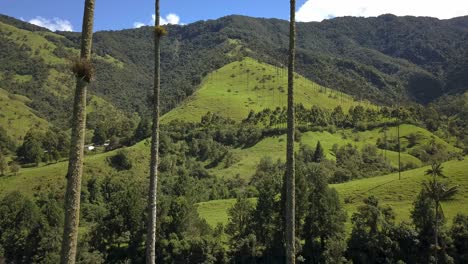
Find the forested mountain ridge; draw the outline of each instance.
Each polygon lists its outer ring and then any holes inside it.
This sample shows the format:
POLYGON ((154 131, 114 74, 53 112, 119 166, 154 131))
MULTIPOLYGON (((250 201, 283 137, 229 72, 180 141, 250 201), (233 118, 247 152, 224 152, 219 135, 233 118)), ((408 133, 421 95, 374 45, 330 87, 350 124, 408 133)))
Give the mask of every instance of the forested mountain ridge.
MULTIPOLYGON (((446 93, 450 94, 463 92, 468 87, 466 77, 466 61, 468 33, 467 16, 448 20, 440 20, 432 18, 398 17, 391 15, 386 15, 375 18, 360 18, 350 17, 338 18, 318 23, 298 23, 298 73, 320 84, 358 96, 388 103, 388 96, 394 100, 407 99, 423 103, 429 102, 446 93)), ((191 93, 197 84, 200 77, 225 64, 232 59, 232 49, 238 51, 235 55, 241 56, 248 55, 271 64, 286 65, 288 32, 287 21, 272 19, 262 19, 239 16, 229 16, 217 20, 201 21, 185 26, 169 26, 170 37, 165 40, 162 60, 170 76, 162 82, 167 86, 181 85, 186 94, 191 93), (171 82, 173 72, 179 74, 178 83, 171 82), (180 70, 182 64, 186 72, 180 70)), ((137 65, 143 63, 146 68, 151 68, 144 50, 151 53, 151 33, 149 28, 110 32, 97 32, 96 37, 96 51, 108 51, 111 55, 123 60, 127 58, 137 65), (121 45, 126 42, 138 45, 121 45), (117 54, 125 54, 123 58, 117 54)))
MULTIPOLYGON (((427 103, 445 94, 463 93, 468 87, 467 59, 468 17, 461 17, 448 20, 420 17, 398 17, 391 15, 385 15, 375 18, 342 17, 320 22, 298 23, 298 73, 322 85, 346 92, 358 98, 365 98, 378 102, 389 103, 407 99, 421 103, 427 103)), ((163 40, 162 53, 162 70, 166 73, 162 76, 163 106, 165 111, 172 109, 196 90, 203 77, 215 70, 246 55, 274 65, 281 66, 286 64, 288 29, 287 21, 236 16, 228 16, 216 20, 202 21, 183 26, 175 25, 168 26, 169 36, 163 40)), ((92 91, 96 94, 128 113, 136 112, 143 113, 147 110, 146 103, 152 81, 152 31, 149 26, 136 29, 95 32, 94 52, 102 58, 113 58, 108 61, 96 60, 97 75, 92 91)), ((63 32, 52 33, 45 29, 5 16, 0 16, 1 22, 35 34, 42 34, 57 48, 53 51, 58 58, 67 58, 71 56, 67 51, 78 47, 79 33, 63 32)), ((2 41, 2 49, 6 50, 7 42, 2 41)), ((39 80, 46 77, 35 74, 39 80)))
MULTIPOLYGON (((412 106, 413 112, 428 130, 463 148, 466 128, 467 97, 458 96, 468 88, 467 45, 468 17, 441 20, 430 18, 400 17, 385 15, 375 18, 362 18, 348 17, 326 20, 320 23, 298 23, 297 73, 324 87, 329 87, 353 96, 355 100, 368 99, 374 103, 389 105, 406 100, 407 104, 433 102, 428 107, 412 106), (450 108, 445 107, 448 100, 454 102, 450 108)), ((162 112, 169 112, 203 86, 202 81, 229 63, 251 57, 261 62, 281 67, 286 65, 288 22, 276 19, 263 19, 240 16, 229 16, 215 20, 201 21, 186 25, 167 25, 169 35, 162 40, 162 112)), ((67 130, 71 113, 72 92, 74 80, 68 64, 78 53, 80 34, 72 32, 53 32, 10 17, 0 15, 0 87, 10 96, 15 94, 26 96, 29 100, 26 105, 36 115, 63 131, 67 130)), ((87 126, 89 144, 97 131, 102 139, 119 138, 125 146, 129 144, 140 119, 148 114, 148 103, 151 96, 153 64, 152 27, 114 31, 102 31, 94 33, 94 64, 96 68, 96 76, 90 87, 87 126)), ((243 94, 246 98, 240 104, 252 104, 260 98, 247 98, 251 95, 243 94)), ((9 135, 18 135, 14 126, 4 128, 9 135)), ((228 92, 229 88, 221 82, 216 84, 221 91, 228 92)), ((7 123, 13 117, 3 116, 2 122, 7 123)), ((21 134, 25 134, 33 126, 27 126, 21 134)), ((17 142, 21 144, 21 138, 16 138, 17 142)), ((35 123, 32 118, 27 123, 35 123)))

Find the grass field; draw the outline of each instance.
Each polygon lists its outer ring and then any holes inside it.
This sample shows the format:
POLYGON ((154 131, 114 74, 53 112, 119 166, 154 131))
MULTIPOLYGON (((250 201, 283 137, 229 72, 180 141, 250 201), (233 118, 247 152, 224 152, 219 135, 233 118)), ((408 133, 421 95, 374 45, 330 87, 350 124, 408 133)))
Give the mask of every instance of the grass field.
MULTIPOLYGON (((397 221, 409 221, 412 204, 421 189, 421 183, 429 177, 424 175, 428 167, 424 167, 408 171, 402 173, 402 179, 398 181, 398 173, 388 175, 351 181, 346 183, 330 185, 339 192, 342 201, 348 201, 344 204, 348 214, 348 221, 347 226, 350 226, 349 218, 359 205, 362 205, 362 200, 366 197, 373 195, 377 197, 382 204, 391 206, 394 210, 397 217, 397 221)), ((458 213, 464 213, 468 212, 468 160, 462 161, 450 161, 444 164, 444 171, 451 185, 459 185, 459 190, 453 200, 447 202, 443 202, 443 208, 449 224, 452 218, 458 213)), ((226 224, 228 220, 227 210, 235 203, 235 199, 229 199, 227 200, 216 200, 198 204, 198 210, 200 214, 212 227, 218 223, 226 224)))
MULTIPOLYGON (((210 74, 204 79, 200 88, 180 106, 170 112, 163 117, 163 122, 169 122, 176 119, 198 122, 208 111, 237 120, 246 118, 250 110, 260 111, 266 108, 273 109, 286 106, 287 102, 287 77, 286 70, 262 63, 250 58, 247 58, 241 61, 237 61, 227 65, 210 74)), ((372 107, 368 102, 359 103, 351 97, 328 88, 322 87, 296 74, 295 95, 297 104, 301 103, 307 108, 316 105, 328 109, 332 109, 339 105, 346 109, 360 104, 372 107)))
POLYGON ((0 126, 4 128, 9 136, 17 143, 21 143, 23 138, 30 128, 35 128, 39 130, 45 130, 49 125, 47 121, 37 116, 36 115, 33 110, 26 105, 30 100, 24 96, 11 94, 0 88, 0 126))
MULTIPOLYGON (((9 192, 14 191, 19 191, 29 197, 41 192, 58 191, 63 194, 66 181, 65 177, 68 163, 67 160, 53 164, 46 165, 42 164, 38 167, 25 168, 21 168, 17 175, 9 175, 0 177, 0 197, 9 192)), ((127 154, 129 158, 133 160, 133 168, 128 172, 128 176, 133 178, 136 181, 146 180, 149 170, 149 147, 144 141, 124 150, 127 154)), ((111 176, 116 174, 116 170, 110 167, 107 161, 107 158, 116 154, 119 150, 91 155, 86 155, 84 163, 83 182, 92 177, 102 177, 111 176)))
MULTIPOLYGON (((461 150, 449 144, 443 140, 427 130, 423 128, 414 125, 406 124, 402 124, 400 127, 400 134, 402 147, 408 145, 408 140, 404 138, 412 133, 419 135, 420 139, 418 145, 429 144, 432 138, 434 139, 436 143, 444 146, 449 151, 453 152, 457 152, 461 151, 461 150)), ((356 133, 360 140, 365 141, 371 141, 376 142, 377 138, 383 138, 383 132, 380 132, 382 128, 378 128, 372 130, 356 133)), ((388 131, 386 133, 389 139, 397 139, 397 127, 388 127, 388 131)))
MULTIPOLYGON (((219 167, 211 169, 214 174, 227 177, 233 177, 238 174, 243 178, 249 179, 254 173, 257 165, 263 157, 268 156, 275 160, 279 159, 284 161, 286 146, 286 135, 265 138, 251 148, 238 148, 231 150, 239 161, 229 168, 219 167)), ((320 141, 328 159, 335 159, 331 153, 331 149, 334 144, 342 145, 347 144, 353 144, 360 148, 367 144, 375 145, 376 140, 379 136, 379 129, 355 134, 349 129, 343 133, 347 135, 345 139, 342 134, 338 133, 332 134, 328 132, 307 132, 302 134, 301 143, 314 148, 319 140, 320 141), (356 135, 360 141, 355 141, 356 135)), ((402 165, 410 162, 418 166, 422 166, 422 162, 417 158, 407 153, 401 153, 402 165)), ((404 135, 413 129, 429 135, 433 135, 429 131, 412 125, 402 125, 403 130, 402 135, 404 135)), ((386 151, 386 157, 395 168, 398 164, 398 153, 393 151, 386 151)), ((452 148, 453 147, 440 139, 440 143, 452 148)), ((300 145, 296 142, 296 150, 300 145)), ((396 128, 390 128, 390 130, 396 130, 396 128)))

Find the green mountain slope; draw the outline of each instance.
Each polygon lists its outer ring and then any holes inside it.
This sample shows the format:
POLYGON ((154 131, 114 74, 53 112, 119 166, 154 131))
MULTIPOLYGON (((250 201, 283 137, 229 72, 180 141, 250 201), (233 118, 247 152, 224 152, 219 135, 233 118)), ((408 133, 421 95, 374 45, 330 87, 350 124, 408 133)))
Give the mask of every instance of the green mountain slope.
MULTIPOLYGON (((207 75, 198 90, 182 104, 163 116, 164 123, 179 119, 183 121, 200 122, 202 116, 209 112, 239 121, 245 119, 251 110, 258 112, 266 108, 285 107, 287 101, 285 89, 287 82, 285 70, 249 58, 231 63, 207 75)), ((221 166, 210 169, 213 174, 230 178, 239 175, 243 178, 250 178, 262 157, 270 156, 274 159, 284 160, 285 152, 285 136, 265 138, 250 148, 236 148, 231 150, 237 161, 227 169, 221 166)), ((366 102, 355 101, 351 96, 318 85, 297 74, 295 92, 297 103, 301 103, 307 108, 315 106, 331 110, 337 106, 347 109, 352 106, 362 105, 369 108, 378 107, 366 102)), ((314 148, 318 140, 322 143, 329 158, 334 159, 330 152, 334 144, 342 145, 350 143, 361 148, 367 144, 375 145, 377 139, 384 137, 380 127, 372 130, 361 132, 346 130, 339 133, 331 134, 327 132, 307 132, 302 135, 301 143, 314 148)), ((448 151, 455 152, 461 151, 425 129, 413 125, 405 124, 400 127, 403 147, 408 145, 406 137, 412 134, 417 134, 419 138, 419 144, 428 144, 433 137, 435 142, 444 146, 448 151)), ((409 153, 416 146, 409 148, 404 148, 402 155, 402 162, 403 166, 410 164, 421 167, 422 161, 409 153)), ((380 150, 395 168, 398 164, 398 152, 380 150)), ((388 127, 387 134, 388 139, 397 139, 397 127, 388 127)))
MULTIPOLYGON (((49 127, 64 131, 69 131, 75 85, 75 79, 70 69, 72 59, 76 58, 79 52, 72 42, 65 37, 46 30, 40 30, 36 27, 31 27, 22 22, 8 24, 0 18, 0 87, 4 89, 1 94, 0 109, 4 110, 0 117, 0 124, 15 141, 17 146, 21 145, 22 138, 30 129, 43 130, 50 123, 49 127), (18 98, 28 98, 19 103, 14 98, 13 94, 18 98)), ((97 128, 106 136, 105 140, 115 136, 120 139, 132 134, 139 118, 130 111, 126 112, 117 106, 117 102, 111 100, 115 86, 110 82, 102 81, 108 79, 114 79, 125 67, 124 63, 108 55, 100 56, 94 55, 92 59, 99 73, 88 91, 87 142, 91 142, 93 135, 92 131, 97 128)), ((126 101, 129 96, 122 96, 119 100, 126 101)))
MULTIPOLYGON (((69 40, 63 36, 47 31, 31 31, 13 26, 0 21, 0 72, 0 86, 8 92, 25 96, 30 99, 27 103, 40 117, 64 129, 68 128, 68 121, 71 115, 71 107, 75 81, 70 69, 71 59, 78 55, 78 51, 69 40)), ((101 74, 105 74, 122 68, 124 64, 109 56, 94 56, 96 67, 107 69, 101 74)), ((103 102, 108 99, 98 94, 99 89, 91 88, 90 95, 100 96, 103 102)), ((32 127, 23 127, 26 131, 32 127)), ((114 104, 106 103, 112 106, 114 104)))
MULTIPOLYGON (((357 98, 364 98, 388 104, 404 99, 426 103, 446 94, 460 94, 468 88, 466 76, 466 42, 468 38, 467 17, 444 20, 429 18, 399 17, 386 15, 375 18, 339 18, 317 23, 298 23, 298 36, 297 73, 321 85, 345 92, 357 98)), ((238 16, 229 16, 216 20, 202 21, 183 26, 173 25, 168 26, 169 36, 162 41, 162 78, 163 112, 167 112, 195 92, 207 74, 242 57, 248 56, 273 65, 285 65, 287 56, 287 21, 272 19, 261 19, 238 16)), ((65 106, 70 104, 70 98, 66 96, 72 82, 63 60, 75 53, 79 46, 79 32, 52 32, 0 14, 0 48, 5 54, 0 53, 0 62, 12 61, 15 67, 6 64, 13 74, 7 73, 0 67, 0 86, 7 90, 14 89, 33 99, 32 107, 48 120, 60 120, 63 124, 67 118, 65 106), (33 79, 19 86, 13 80, 15 75, 19 75, 33 79), (30 91, 40 86, 46 90, 32 96, 30 91), (21 64, 36 65, 33 69, 21 64), (47 106, 38 102, 48 101, 47 106), (52 98, 62 95, 61 100, 52 98), (6 83, 5 76, 10 77, 6 83)), ((96 32, 93 47, 96 57, 97 76, 90 91, 128 113, 148 111, 147 101, 152 85, 152 34, 150 26, 136 29, 96 32)))
MULTIPOLYGON (((262 140, 254 146, 245 149, 241 148, 233 149, 232 152, 238 161, 228 168, 220 166, 210 170, 217 175, 228 177, 233 177, 238 174, 243 178, 249 179, 253 175, 258 164, 263 157, 269 156, 275 160, 280 160, 285 161, 286 141, 286 135, 271 137, 262 140)), ((374 140, 362 140, 356 141, 351 138, 344 138, 339 134, 331 134, 328 132, 307 132, 302 134, 301 139, 302 144, 315 148, 318 141, 320 141, 328 158, 334 160, 331 150, 334 144, 343 145, 348 143, 354 145, 360 148, 367 144, 375 144, 374 140)), ((421 160, 405 152, 401 156, 401 160, 403 165, 410 163, 420 167, 422 164, 421 160)), ((387 151, 386 156, 390 163, 396 168, 398 164, 398 153, 394 151, 387 151)), ((299 143, 296 143, 296 149, 299 149, 299 143)))
MULTIPOLYGON (((198 90, 178 107, 166 114, 163 118, 163 122, 169 122, 176 119, 199 122, 201 117, 208 112, 215 113, 239 121, 246 118, 250 110, 258 112, 266 108, 274 109, 286 107, 287 101, 287 78, 286 69, 272 66, 250 58, 246 58, 241 61, 233 62, 207 75, 198 90)), ((355 101, 351 96, 318 85, 296 74, 296 80, 295 96, 297 104, 303 104, 307 109, 314 105, 331 110, 340 104, 345 109, 362 104, 370 107, 369 103, 355 101)))
MULTIPOLYGON (((264 156, 270 156, 275 160, 280 159, 284 162, 286 145, 286 136, 270 137, 262 140, 258 143, 250 148, 241 148, 233 149, 232 152, 238 161, 228 168, 220 166, 210 170, 217 175, 228 177, 235 177, 238 173, 241 177, 249 179, 255 171, 257 165, 264 156)), ((307 132, 302 134, 301 139, 301 143, 314 148, 319 140, 320 141, 328 158, 333 160, 334 156, 331 153, 331 149, 334 144, 342 145, 347 144, 351 144, 361 148, 368 144, 372 145, 376 143, 377 139, 382 137, 381 129, 375 129, 367 131, 354 133, 352 130, 346 130, 339 133, 331 134, 328 132, 307 132)), ((403 124, 400 129, 400 136, 405 137, 413 133, 421 135, 420 144, 426 144, 433 138, 437 144, 444 146, 448 151, 455 152, 461 151, 424 129, 413 125, 403 124)), ((403 165, 412 164, 416 166, 420 166, 424 164, 416 157, 410 154, 413 148, 405 148, 401 155, 401 161, 403 165)), ((388 151, 380 150, 381 154, 385 156, 394 167, 398 167, 398 152, 387 150, 388 151)), ((389 127, 387 133, 388 139, 396 139, 397 127, 389 127)), ((406 146, 408 143, 404 137, 402 140, 402 146, 406 146)), ((300 143, 296 143, 297 149, 300 143)))
MULTIPOLYGON (((267 88, 284 86, 285 74, 281 73, 281 69, 248 58, 241 61, 234 62, 215 71, 207 76, 198 92, 180 106, 163 116, 163 121, 167 123, 176 119, 192 122, 199 122, 200 118, 209 111, 235 119, 239 121, 246 117, 250 110, 258 111, 268 107, 273 108, 284 106, 286 102, 286 95, 279 90, 267 88)), ((230 166, 225 166, 221 163, 214 167, 209 168, 209 172, 219 177, 232 178, 238 175, 244 179, 250 179, 262 157, 269 156, 275 159, 283 160, 285 155, 285 135, 264 138, 252 146, 235 148, 229 147, 229 151, 233 154, 235 162, 230 166)), ((0 193, 20 188, 26 193, 34 193, 37 188, 63 188, 63 182, 62 175, 66 172, 65 162, 41 167, 21 170, 19 177, 11 176, 0 179, 4 187, 0 187, 0 193), (44 187, 43 183, 49 183, 48 187, 44 187)), ((306 132, 302 134, 300 143, 313 147, 320 141, 329 159, 335 159, 331 154, 331 149, 334 144, 342 145, 351 144, 361 148, 368 144, 375 145, 378 138, 383 136, 380 128, 367 131, 359 132, 348 129, 338 131, 332 134, 328 132, 306 132)), ((318 105, 324 108, 331 109, 338 105, 346 107, 362 104, 353 100, 350 96, 317 85, 298 75, 296 76, 298 102, 309 108, 313 105, 318 105)), ((147 142, 143 141, 135 145, 124 149, 135 163, 130 173, 140 180, 145 179, 149 150, 147 142)), ((112 151, 107 153, 90 156, 86 159, 85 177, 96 176, 102 177, 112 174, 114 170, 108 165, 106 159, 117 152, 112 151)), ((421 135, 419 142, 423 145, 433 139, 450 151, 455 152, 460 151, 425 129, 413 125, 405 124, 401 126, 401 136, 404 137, 414 133, 421 135)), ((111 105, 106 106, 107 102, 97 97, 91 97, 89 111, 93 113, 106 113, 102 107, 112 109, 111 105)), ((403 166, 410 163, 416 166, 424 165, 419 159, 411 154, 412 148, 404 148, 401 158, 403 166)), ((384 155, 395 168, 398 161, 398 155, 395 151, 386 150, 384 155)), ((389 139, 396 138, 396 127, 388 127, 387 135, 389 139)), ((407 145, 406 139, 402 139, 402 147, 407 145)), ((98 114, 97 118, 114 118, 105 115, 100 117, 98 114)), ((378 107, 366 102, 366 107, 378 107)), ((379 150, 383 154, 385 150, 379 150)))
MULTIPOLYGON (((428 167, 423 167, 416 169, 403 172, 401 181, 398 180, 398 174, 391 174, 383 176, 351 181, 346 183, 331 185, 340 195, 348 212, 348 224, 350 224, 349 219, 352 213, 356 211, 357 207, 362 204, 362 200, 371 195, 376 196, 382 204, 392 206, 396 213, 397 221, 409 220, 412 204, 421 189, 421 183, 429 178, 424 175, 428 167)), ((444 170, 451 184, 459 186, 459 191, 452 201, 443 202, 444 213, 448 220, 447 223, 451 223, 451 219, 458 213, 468 211, 468 160, 462 161, 451 161, 443 164, 444 170)), ((224 224, 228 222, 227 210, 235 203, 235 199, 228 199, 224 200, 217 200, 200 203, 198 210, 201 216, 205 218, 210 225, 215 226, 219 222, 224 224)))
POLYGON ((0 125, 6 131, 7 135, 17 143, 20 143, 25 135, 28 131, 28 128, 34 128, 38 130, 45 130, 49 125, 47 121, 37 116, 34 111, 26 105, 32 100, 20 95, 11 94, 0 88, 0 125))
MULTIPOLYGON (((455 94, 465 91, 468 87, 465 76, 466 60, 462 59, 468 50, 464 44, 468 38, 467 16, 448 20, 440 20, 432 18, 398 17, 391 15, 384 15, 374 18, 361 18, 349 17, 326 20, 320 23, 298 23, 297 72, 322 85, 328 86, 355 96, 367 98, 385 103, 395 102, 401 98, 426 103, 446 93, 455 94)), ((242 56, 247 55, 274 65, 287 65, 288 25, 287 21, 275 19, 262 19, 239 16, 228 16, 216 20, 202 21, 183 26, 168 26, 169 36, 163 40, 162 57, 162 70, 168 74, 162 78, 163 91, 168 98, 165 102, 169 108, 179 102, 179 98, 191 94, 206 74, 242 56)), ((151 28, 145 27, 139 29, 96 33, 96 51, 101 55, 108 54, 129 64, 133 64, 137 70, 151 76, 151 28)), ((144 86, 151 87, 151 80, 146 78, 144 86)), ((69 33, 63 33, 66 37, 77 39, 69 33)), ((142 88, 133 87, 140 92, 142 88)))

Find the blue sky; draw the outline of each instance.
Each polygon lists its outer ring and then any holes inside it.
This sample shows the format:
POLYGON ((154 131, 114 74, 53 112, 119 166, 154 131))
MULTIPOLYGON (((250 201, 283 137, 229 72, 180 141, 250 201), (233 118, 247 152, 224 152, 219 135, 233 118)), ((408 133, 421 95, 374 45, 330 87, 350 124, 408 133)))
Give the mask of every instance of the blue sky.
MULTIPOLYGON (((287 19, 288 16, 289 0, 161 0, 161 14, 165 17, 170 14, 175 14, 180 18, 179 23, 187 24, 200 20, 213 19, 232 14, 239 14, 257 17, 273 17, 287 19)), ((74 31, 80 31, 84 0, 0 0, 0 13, 30 21, 39 17, 43 20, 48 20, 52 24, 60 24, 60 22, 69 21, 74 31)), ((95 30, 103 30, 129 28, 134 27, 134 22, 139 22, 147 24, 151 23, 154 12, 154 1, 142 0, 96 0, 95 21, 95 30)), ((299 0, 297 4, 303 4, 307 0, 299 0)))
MULTIPOLYGON (((394 0, 390 1, 386 0, 297 0, 297 21, 320 21, 327 18, 341 16, 362 16, 366 17, 389 13, 400 15, 429 16, 445 19, 460 16, 468 15, 468 1, 463 0, 394 0)), ((163 16, 163 21, 175 24, 187 24, 200 20, 213 19, 232 14, 238 14, 256 17, 262 17, 288 19, 289 11, 289 0, 161 0, 161 12, 163 16)), ((84 0, 0 0, 0 13, 15 17, 54 30, 66 30, 81 31, 81 26, 84 0)), ((153 23, 152 18, 154 11, 154 1, 144 0, 96 0, 95 30, 116 30, 126 28, 130 28, 153 23)))

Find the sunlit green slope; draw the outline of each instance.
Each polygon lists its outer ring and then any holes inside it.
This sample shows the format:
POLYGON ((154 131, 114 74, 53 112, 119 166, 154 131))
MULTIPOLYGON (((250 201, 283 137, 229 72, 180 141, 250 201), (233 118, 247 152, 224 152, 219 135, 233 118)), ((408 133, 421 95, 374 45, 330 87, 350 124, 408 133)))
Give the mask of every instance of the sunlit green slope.
POLYGON ((17 143, 21 142, 25 134, 28 132, 29 128, 34 128, 39 130, 43 130, 49 126, 47 121, 37 116, 33 110, 26 105, 31 101, 26 97, 9 93, 3 89, 0 88, 0 126, 6 130, 8 136, 17 143))
MULTIPOLYGON (((344 183, 332 185, 339 193, 348 213, 348 226, 350 216, 362 202, 363 198, 373 195, 377 197, 382 204, 391 206, 395 210, 398 221, 410 221, 410 212, 413 202, 421 189, 421 183, 429 178, 424 172, 430 167, 424 167, 413 170, 402 172, 402 179, 398 181, 398 173, 352 181, 344 183)), ((446 174, 451 185, 459 185, 459 190, 452 201, 443 202, 444 213, 450 223, 452 218, 458 213, 464 212, 468 212, 468 160, 461 161, 450 161, 443 164, 445 174, 446 174)), ((219 222, 225 224, 228 220, 227 210, 235 203, 235 199, 229 199, 225 200, 217 200, 200 203, 198 209, 201 216, 205 218, 209 224, 214 226, 219 222)))
MULTIPOLYGON (((163 118, 164 122, 179 119, 187 121, 200 121, 201 117, 210 111, 235 120, 241 120, 247 117, 249 110, 260 111, 266 108, 274 109, 278 107, 285 107, 287 103, 287 70, 262 63, 250 58, 245 58, 244 60, 231 63, 206 76, 200 88, 180 106, 166 114, 163 118)), ((295 100, 297 104, 301 103, 307 108, 316 105, 331 110, 340 104, 344 109, 361 104, 348 95, 318 85, 299 75, 295 76, 295 100)), ((371 105, 363 101, 361 105, 371 105)))

